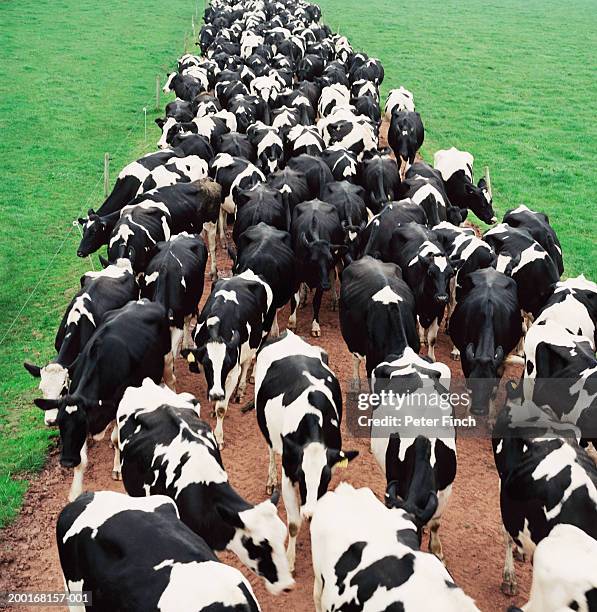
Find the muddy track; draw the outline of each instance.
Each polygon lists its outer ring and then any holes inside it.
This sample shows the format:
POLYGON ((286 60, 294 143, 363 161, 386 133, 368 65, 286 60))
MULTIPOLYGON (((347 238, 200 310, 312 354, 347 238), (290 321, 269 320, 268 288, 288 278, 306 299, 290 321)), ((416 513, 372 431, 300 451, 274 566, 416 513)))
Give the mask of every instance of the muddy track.
MULTIPOLYGON (((489 440, 462 436, 458 439, 458 470, 452 496, 440 530, 446 564, 458 585, 474 598, 481 610, 489 612, 506 609, 509 604, 526 602, 529 588, 531 569, 529 564, 516 563, 520 592, 515 598, 508 598, 501 594, 500 589, 504 550, 499 510, 498 477, 495 469, 489 440)), ((53 449, 49 455, 46 468, 32 480, 21 514, 15 523, 0 533, 0 591, 17 590, 37 591, 64 589, 54 535, 57 515, 65 504, 71 479, 71 472, 58 467, 58 449, 53 449)), ((226 445, 221 454, 231 482, 246 498, 255 503, 264 499, 267 473, 267 446, 258 429, 254 411, 242 414, 238 404, 231 404, 224 424, 226 445)), ((220 556, 223 561, 239 568, 249 578, 264 612, 283 610, 298 612, 313 610, 311 556, 308 525, 303 527, 298 539, 296 567, 297 586, 292 592, 275 598, 267 593, 260 580, 243 568, 232 554, 225 553, 220 556)), ((331 311, 330 294, 325 294, 321 311, 322 338, 313 341, 327 349, 332 368, 338 376, 344 393, 348 390, 352 369, 352 359, 340 334, 337 312, 331 311)), ((381 498, 386 480, 368 449, 368 440, 351 438, 343 425, 344 447, 360 450, 360 456, 344 470, 338 470, 332 483, 334 488, 341 479, 358 487, 368 486, 381 498)), ((84 486, 85 490, 124 490, 121 483, 111 480, 112 453, 107 435, 104 440, 94 443, 89 452, 89 463, 84 486)), ((215 425, 209 414, 203 376, 189 373, 185 362, 181 360, 175 365, 179 390, 192 391, 202 402, 202 416, 215 425)), ((438 339, 437 358, 451 367, 454 388, 462 387, 462 375, 459 362, 450 361, 449 342, 442 330, 438 339)), ((299 310, 297 332, 307 337, 310 332, 311 310, 310 299, 305 309, 299 310)), ((231 264, 220 249, 218 267, 229 272, 231 264)), ((58 608, 34 607, 35 611, 54 611, 58 608)), ((252 399, 253 386, 249 384, 246 400, 252 399)), ((203 301, 209 293, 210 284, 207 278, 203 301)), ((510 368, 505 375, 513 377, 519 373, 510 368)), ((280 316, 280 328, 284 329, 286 318, 280 316)), ((425 535, 422 547, 428 546, 425 535)), ((279 509, 284 518, 283 503, 279 509)))

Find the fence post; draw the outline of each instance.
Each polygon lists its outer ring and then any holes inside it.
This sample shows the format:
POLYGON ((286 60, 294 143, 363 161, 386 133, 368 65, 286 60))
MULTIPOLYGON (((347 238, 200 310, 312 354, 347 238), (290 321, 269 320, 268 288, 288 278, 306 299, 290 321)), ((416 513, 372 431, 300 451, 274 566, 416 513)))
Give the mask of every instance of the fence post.
POLYGON ((489 194, 489 195, 492 199, 492 192, 490 175, 488 166, 485 166, 484 171, 484 176, 487 186, 487 190, 489 194))
POLYGON ((155 106, 155 110, 160 110, 160 93, 161 85, 160 76, 158 73, 156 76, 156 93, 155 106))
POLYGON ((107 197, 109 190, 109 170, 110 158, 109 153, 106 152, 104 155, 104 197, 107 197))
POLYGON ((147 142, 147 107, 143 107, 144 117, 144 140, 146 144, 147 142))

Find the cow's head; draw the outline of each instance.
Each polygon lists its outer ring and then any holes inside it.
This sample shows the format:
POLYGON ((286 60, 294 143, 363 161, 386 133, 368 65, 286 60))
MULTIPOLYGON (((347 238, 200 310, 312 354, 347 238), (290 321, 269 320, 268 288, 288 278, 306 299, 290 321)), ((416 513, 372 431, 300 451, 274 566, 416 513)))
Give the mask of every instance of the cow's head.
MULTIPOLYGON (((303 519, 311 520, 317 500, 325 494, 330 483, 334 469, 339 465, 345 465, 359 454, 357 450, 345 451, 326 447, 322 440, 322 434, 318 419, 309 414, 303 421, 308 431, 306 443, 300 443, 294 440, 288 435, 281 435, 283 448, 282 463, 284 473, 298 489, 300 500, 300 514, 303 519)), ((330 402, 323 393, 313 391, 308 394, 308 403, 315 406, 330 402)))
MULTIPOLYGON (((102 407, 102 401, 90 401, 78 395, 67 395, 58 399, 37 399, 33 402, 43 410, 57 410, 57 423, 59 428, 61 441, 61 449, 60 462, 63 467, 75 468, 81 463, 81 452, 89 430, 89 411, 98 407, 102 407)), ((113 416, 112 410, 106 410, 106 421, 101 429, 106 428, 113 416)))
POLYGON ((174 90, 173 88, 174 86, 173 82, 178 73, 177 72, 173 72, 169 74, 167 74, 167 79, 165 84, 163 88, 163 93, 168 93, 174 90))
POLYGON ((254 572, 264 578, 266 589, 275 596, 283 591, 288 591, 295 585, 290 571, 285 551, 286 527, 278 515, 276 508, 280 493, 274 491, 272 498, 241 512, 237 512, 223 505, 217 505, 216 510, 223 520, 235 530, 234 535, 228 546, 239 558, 242 562, 254 572))
POLYGON ((174 117, 166 117, 165 119, 157 118, 156 117, 155 122, 162 131, 161 136, 157 144, 158 148, 165 149, 169 147, 175 135, 180 133, 180 125, 174 117))
MULTIPOLYGON (((57 400, 68 391, 69 379, 68 369, 58 363, 52 362, 42 367, 26 362, 24 364, 25 369, 34 377, 40 378, 39 388, 43 395, 43 399, 57 400)), ((46 411, 44 418, 46 425, 56 425, 57 409, 51 409, 46 411)))
POLYGON ((468 372, 467 379, 467 385, 471 393, 471 402, 470 413, 483 415, 488 413, 490 400, 494 398, 497 391, 497 385, 501 374, 500 370, 504 359, 504 352, 502 347, 498 346, 493 353, 487 353, 486 351, 476 350, 473 344, 469 343, 465 349, 463 361, 467 360, 464 369, 468 372))
POLYGON ((98 250, 102 245, 107 243, 110 234, 112 229, 112 225, 107 218, 101 217, 94 212, 93 209, 89 209, 87 219, 79 218, 78 222, 83 228, 83 235, 77 251, 78 257, 85 257, 98 250))
POLYGON ((316 275, 319 287, 324 290, 330 289, 330 282, 329 278, 335 262, 335 254, 342 255, 347 251, 346 245, 332 245, 328 240, 315 238, 309 239, 304 231, 300 236, 300 243, 303 248, 306 257, 305 262, 311 269, 316 271, 316 275))
POLYGON ((492 197, 488 189, 485 178, 481 178, 476 186, 472 181, 465 178, 463 185, 463 189, 462 198, 459 197, 458 204, 463 206, 473 211, 478 218, 488 224, 494 224, 497 220, 492 204, 492 197))
POLYGON ((199 365, 203 369, 207 384, 209 400, 215 402, 224 401, 226 394, 226 380, 233 369, 239 367, 240 351, 240 334, 234 329, 229 340, 225 340, 221 334, 219 317, 215 316, 207 319, 205 323, 207 334, 207 338, 204 343, 197 341, 202 333, 201 329, 196 333, 195 340, 199 348, 186 351, 186 357, 191 371, 199 371, 199 365))
POLYGON ((428 246, 429 243, 424 243, 419 251, 417 258, 425 275, 422 281, 424 289, 424 294, 430 297, 436 305, 447 305, 450 291, 449 286, 450 280, 455 273, 445 253, 438 248, 433 249, 428 246))
POLYGON ((361 246, 359 238, 360 234, 365 228, 367 224, 367 221, 362 221, 360 225, 352 225, 343 219, 342 225, 345 235, 345 244, 347 248, 347 252, 353 261, 358 258, 361 246))

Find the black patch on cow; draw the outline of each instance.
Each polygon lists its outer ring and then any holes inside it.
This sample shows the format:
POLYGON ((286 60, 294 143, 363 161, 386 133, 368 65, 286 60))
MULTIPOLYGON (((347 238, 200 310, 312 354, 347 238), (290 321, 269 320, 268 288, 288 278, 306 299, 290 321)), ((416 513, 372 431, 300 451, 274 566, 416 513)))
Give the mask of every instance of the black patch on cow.
POLYGON ((417 532, 413 529, 401 529, 396 531, 396 537, 398 542, 414 550, 419 550, 420 548, 419 540, 417 532))
POLYGON ((529 375, 531 375, 534 369, 534 365, 529 359, 526 364, 526 368, 528 376, 529 375))
MULTIPOLYGON (((410 553, 402 557, 386 556, 376 561, 369 566, 356 573, 350 581, 350 586, 357 586, 357 598, 338 608, 339 612, 355 612, 363 609, 363 603, 369 600, 380 586, 389 590, 398 587, 405 583, 414 573, 414 554, 410 553)), ((401 608, 388 608, 394 612, 401 608)))
POLYGON ((334 568, 336 576, 336 583, 337 584, 339 596, 344 592, 345 586, 344 582, 348 573, 356 569, 361 561, 363 550, 367 546, 367 542, 363 541, 352 543, 349 547, 341 556, 335 565, 334 568))
POLYGON ((273 583, 277 582, 278 578, 277 570, 273 562, 272 553, 272 549, 269 543, 265 540, 256 545, 252 538, 244 536, 241 539, 243 545, 246 549, 250 559, 258 560, 257 568, 259 575, 263 576, 269 581, 273 583))

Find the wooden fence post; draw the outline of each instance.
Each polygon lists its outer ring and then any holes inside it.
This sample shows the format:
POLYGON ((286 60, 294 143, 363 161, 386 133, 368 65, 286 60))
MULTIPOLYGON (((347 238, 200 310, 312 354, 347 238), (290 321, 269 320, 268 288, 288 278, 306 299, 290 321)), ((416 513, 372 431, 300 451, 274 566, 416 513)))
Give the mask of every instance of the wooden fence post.
POLYGON ((109 190, 109 170, 110 158, 109 153, 106 152, 104 155, 104 197, 107 197, 109 190))
POLYGON ((161 85, 160 76, 158 73, 156 76, 156 93, 155 106, 155 110, 159 110, 160 108, 160 93, 161 85))

